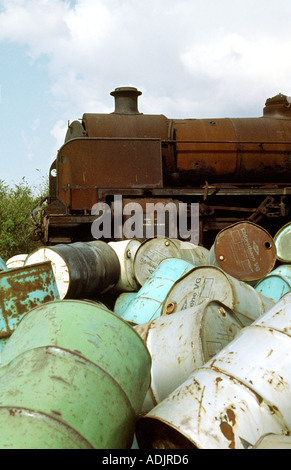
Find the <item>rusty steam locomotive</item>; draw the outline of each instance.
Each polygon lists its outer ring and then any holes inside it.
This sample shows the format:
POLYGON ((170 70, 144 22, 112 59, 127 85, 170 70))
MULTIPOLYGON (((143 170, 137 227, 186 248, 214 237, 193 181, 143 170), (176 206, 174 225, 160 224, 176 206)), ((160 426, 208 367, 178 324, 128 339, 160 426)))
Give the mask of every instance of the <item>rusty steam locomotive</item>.
POLYGON ((69 124, 64 144, 59 150, 57 156, 50 169, 49 182, 49 194, 41 209, 41 226, 35 227, 44 243, 50 245, 92 240, 91 225, 95 218, 91 211, 94 204, 101 201, 112 206, 114 195, 122 195, 123 204, 133 201, 140 203, 143 208, 149 202, 199 204, 200 245, 210 246, 217 232, 231 224, 244 220, 258 223, 273 234, 284 224, 288 222, 291 199, 291 104, 287 96, 280 94, 266 101, 262 117, 254 118, 184 119, 169 119, 163 115, 148 115, 138 112, 138 97, 142 93, 133 87, 120 87, 111 93, 115 100, 115 111, 109 114, 85 113, 82 119, 69 124))

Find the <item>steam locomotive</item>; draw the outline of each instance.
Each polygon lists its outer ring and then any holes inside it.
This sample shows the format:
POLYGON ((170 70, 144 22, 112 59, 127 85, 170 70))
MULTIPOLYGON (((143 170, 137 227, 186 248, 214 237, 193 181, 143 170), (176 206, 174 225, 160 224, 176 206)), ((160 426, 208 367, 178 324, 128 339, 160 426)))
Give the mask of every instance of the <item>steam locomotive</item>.
POLYGON ((253 118, 187 119, 169 119, 163 115, 148 115, 138 112, 138 98, 142 93, 133 87, 119 87, 111 93, 115 100, 115 111, 109 114, 85 113, 82 118, 69 124, 64 143, 50 169, 49 180, 49 194, 32 213, 32 220, 36 220, 35 213, 41 214, 41 222, 36 226, 35 233, 48 245, 92 240, 92 224, 96 217, 92 212, 92 207, 97 203, 101 202, 112 208, 116 195, 122 196, 122 204, 133 202, 139 203, 144 209, 149 202, 171 203, 188 207, 193 203, 199 204, 199 244, 209 247, 220 230, 239 221, 248 220, 259 224, 272 234, 289 221, 291 197, 291 102, 287 96, 280 94, 266 100, 262 117, 253 118))

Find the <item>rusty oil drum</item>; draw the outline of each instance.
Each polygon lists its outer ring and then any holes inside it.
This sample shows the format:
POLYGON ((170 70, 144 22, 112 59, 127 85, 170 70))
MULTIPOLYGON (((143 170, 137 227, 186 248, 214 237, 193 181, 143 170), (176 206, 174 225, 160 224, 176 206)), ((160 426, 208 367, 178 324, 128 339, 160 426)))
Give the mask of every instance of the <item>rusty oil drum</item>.
POLYGON ((6 341, 16 329, 23 316, 33 308, 50 301, 60 300, 60 298, 51 264, 49 261, 38 264, 9 269, 0 273, 0 296, 1 300, 0 307, 0 350, 6 341))
POLYGON ((251 325, 241 330, 235 339, 231 342, 209 361, 191 374, 186 381, 159 404, 138 421, 136 431, 137 440, 140 448, 152 448, 241 449, 253 447, 260 437, 267 433, 282 434, 290 434, 291 424, 290 402, 291 398, 291 371, 290 367, 291 353, 291 293, 287 293, 264 315, 251 325))
POLYGON ((25 261, 25 265, 32 264, 49 260, 52 264, 58 287, 61 299, 77 299, 89 297, 94 297, 107 291, 114 287, 119 280, 120 272, 120 266, 118 258, 114 250, 107 243, 97 240, 90 242, 78 242, 70 244, 59 244, 52 247, 40 247, 29 254, 25 261))
POLYGON ((244 221, 232 225, 220 231, 216 236, 215 241, 210 250, 208 264, 215 265, 219 267, 232 276, 240 280, 249 282, 258 280, 264 277, 273 269, 276 262, 277 251, 274 241, 270 234, 264 229, 256 224, 248 221, 244 221))
POLYGON ((183 276, 172 286, 164 300, 161 311, 161 315, 169 315, 177 311, 191 308, 213 300, 218 300, 231 309, 239 319, 243 326, 247 326, 272 307, 276 301, 259 293, 250 285, 231 276, 218 267, 214 266, 201 266, 194 268, 183 276))
POLYGON ((201 366, 216 354, 236 336, 242 326, 231 310, 220 302, 212 301, 207 304, 203 304, 190 309, 181 311, 171 315, 159 317, 150 322, 134 327, 144 341, 152 357, 151 384, 142 408, 143 412, 147 412, 159 403, 187 379, 191 372, 201 366))
POLYGON ((145 345, 133 328, 112 312, 88 301, 70 300, 63 300, 45 304, 30 311, 24 317, 2 351, 2 365, 0 369, 0 411, 0 427, 6 431, 0 435, 0 447, 4 448, 10 445, 15 448, 34 446, 34 435, 18 434, 19 441, 12 441, 14 428, 20 420, 19 413, 14 417, 7 411, 11 409, 24 410, 22 417, 23 429, 27 429, 34 415, 37 422, 30 429, 42 429, 43 440, 38 436, 36 441, 40 447, 46 448, 48 441, 53 448, 60 446, 72 445, 72 435, 77 441, 76 448, 86 445, 92 448, 128 448, 132 445, 136 417, 140 411, 150 382, 151 358, 145 345), (54 442, 54 428, 60 429, 64 439, 54 442), (41 418, 44 414, 48 418, 41 423, 41 418))

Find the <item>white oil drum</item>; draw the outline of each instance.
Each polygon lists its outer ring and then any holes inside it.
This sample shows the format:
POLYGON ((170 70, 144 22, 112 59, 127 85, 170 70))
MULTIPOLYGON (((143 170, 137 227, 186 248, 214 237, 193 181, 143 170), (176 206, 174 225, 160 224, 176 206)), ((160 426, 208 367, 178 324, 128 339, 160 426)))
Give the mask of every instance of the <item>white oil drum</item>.
POLYGON ((191 243, 177 239, 163 238, 146 239, 137 250, 134 262, 134 271, 135 277, 140 285, 141 287, 147 279, 151 276, 154 271, 163 259, 171 258, 182 259, 192 264, 195 266, 207 264, 207 260, 209 255, 209 250, 201 246, 195 245, 191 243))
POLYGON ((274 300, 263 295, 256 291, 252 286, 229 275, 219 268, 215 266, 200 266, 192 269, 173 284, 164 301, 160 315, 168 315, 177 311, 188 309, 200 304, 207 303, 212 300, 217 300, 221 302, 231 309, 240 320, 243 325, 247 326, 268 310, 275 304, 274 300))
POLYGON ((7 269, 11 269, 21 267, 23 266, 26 259, 28 255, 26 254, 18 254, 20 255, 16 255, 8 259, 6 263, 7 269))
POLYGON ((203 304, 168 316, 159 317, 152 321, 134 327, 145 343, 152 357, 151 382, 142 410, 147 412, 159 403, 187 379, 191 372, 199 367, 209 360, 235 337, 242 327, 239 321, 230 309, 219 302, 213 301, 207 304, 203 304))
POLYGON ((134 273, 133 265, 136 252, 141 244, 140 240, 132 239, 130 240, 125 240, 113 242, 109 242, 108 245, 112 247, 116 253, 120 263, 120 276, 118 281, 114 288, 115 291, 122 292, 137 292, 140 287, 135 278, 134 273))
POLYGON ((291 222, 290 222, 285 225, 275 234, 274 239, 277 251, 277 259, 282 262, 285 263, 290 263, 291 261, 291 222))
POLYGON ((241 330, 235 338, 208 362, 193 372, 183 384, 138 421, 136 429, 137 440, 140 448, 153 449, 169 448, 228 449, 244 449, 253 447, 265 433, 289 435, 291 428, 291 367, 291 293, 288 293, 267 312, 251 325, 241 330))

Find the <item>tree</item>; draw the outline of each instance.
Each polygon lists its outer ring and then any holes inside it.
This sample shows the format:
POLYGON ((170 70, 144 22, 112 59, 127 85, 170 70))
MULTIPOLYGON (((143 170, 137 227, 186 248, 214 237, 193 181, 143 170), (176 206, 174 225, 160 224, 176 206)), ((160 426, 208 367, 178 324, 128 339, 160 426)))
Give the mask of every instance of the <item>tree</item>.
POLYGON ((33 229, 33 225, 30 219, 30 210, 45 196, 47 189, 47 184, 38 189, 38 194, 34 194, 24 177, 21 182, 13 187, 8 186, 5 181, 0 180, 0 257, 6 261, 11 257, 18 254, 28 254, 40 245, 40 242, 33 241, 28 237, 33 229))

